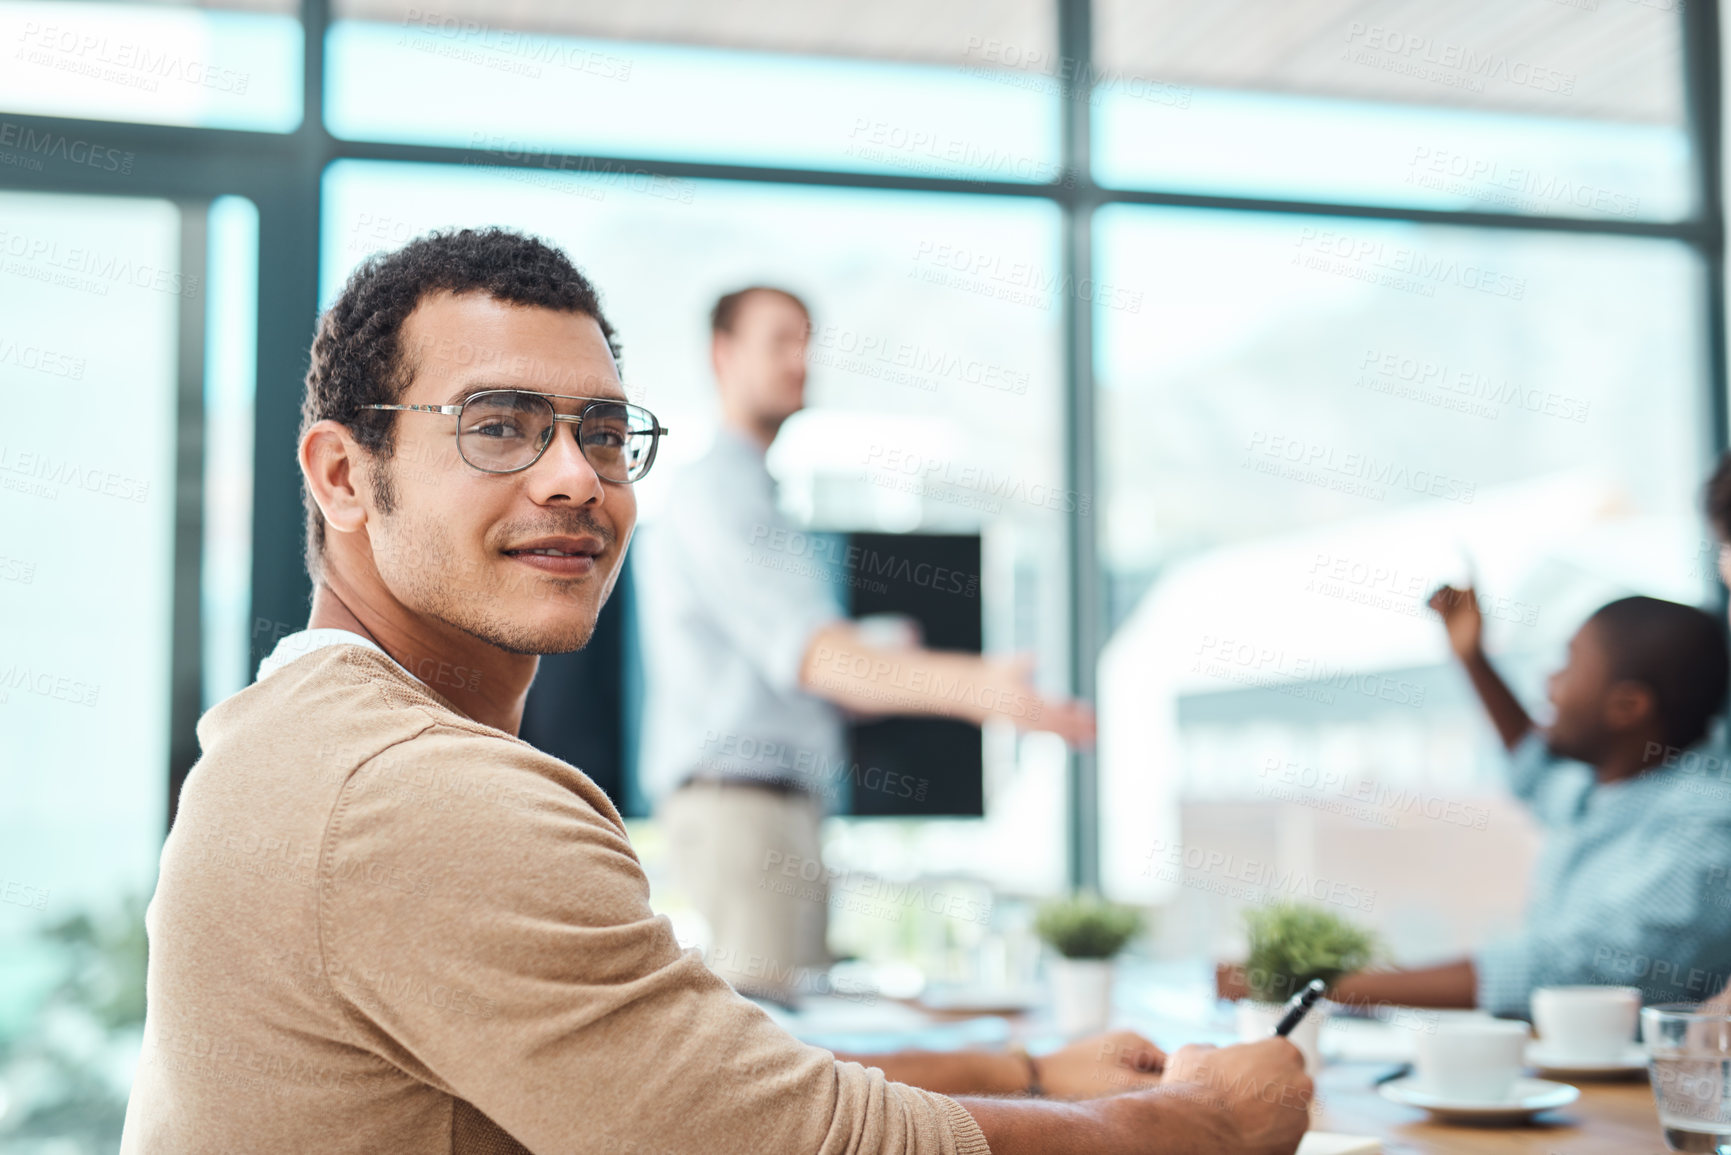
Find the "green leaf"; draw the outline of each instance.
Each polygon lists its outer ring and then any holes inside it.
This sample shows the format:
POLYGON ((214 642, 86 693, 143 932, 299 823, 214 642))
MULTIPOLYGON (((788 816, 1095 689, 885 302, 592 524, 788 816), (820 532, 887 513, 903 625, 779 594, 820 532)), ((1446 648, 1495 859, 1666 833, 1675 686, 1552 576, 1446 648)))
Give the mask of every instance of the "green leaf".
POLYGON ((1097 897, 1080 895, 1044 903, 1037 911, 1034 926, 1037 935, 1067 959, 1108 959, 1114 957, 1144 927, 1142 915, 1135 909, 1105 902, 1097 897))
POLYGON ((1246 963, 1246 984, 1254 998, 1266 1002, 1284 1002, 1313 979, 1321 979, 1331 987, 1341 976, 1364 968, 1376 958, 1379 948, 1375 935, 1339 916, 1315 906, 1289 902, 1245 910, 1244 916, 1250 939, 1250 951, 1246 963))

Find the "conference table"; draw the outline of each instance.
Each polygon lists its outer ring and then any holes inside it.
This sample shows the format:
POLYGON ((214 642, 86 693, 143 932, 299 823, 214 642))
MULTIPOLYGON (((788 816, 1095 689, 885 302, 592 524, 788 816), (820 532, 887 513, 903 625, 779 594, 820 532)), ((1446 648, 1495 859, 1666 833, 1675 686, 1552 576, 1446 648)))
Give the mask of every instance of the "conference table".
MULTIPOLYGON (((1378 1138, 1388 1155, 1666 1155, 1652 1093, 1644 1074, 1614 1080, 1554 1079, 1577 1086, 1581 1095, 1574 1103, 1519 1125, 1475 1125, 1435 1121, 1423 1111, 1382 1098, 1376 1082, 1397 1070, 1399 1056, 1376 1053, 1378 1025, 1361 1022, 1325 1026, 1324 1053, 1329 1054, 1330 1030, 1341 1052, 1322 1066, 1312 1113, 1312 1130, 1378 1138)), ((1044 1012, 989 1015, 937 1011, 914 1000, 883 1000, 869 1006, 835 1006, 814 1016, 794 1016, 786 1025, 818 1044, 861 1053, 909 1046, 940 1050, 970 1046, 992 1048, 1018 1040, 1037 1053, 1061 1043, 1044 1012)), ((1112 1026, 1136 1029, 1170 1049, 1187 1042, 1231 1043, 1229 1007, 1194 989, 1187 993, 1164 974, 1160 983, 1122 984, 1112 1026), (1134 998, 1138 988, 1151 997, 1134 998)))
POLYGON ((1665 1155, 1652 1092, 1645 1077, 1614 1081, 1576 1081, 1581 1097, 1568 1107, 1538 1116, 1534 1122, 1516 1126, 1480 1126, 1434 1122, 1423 1112, 1382 1099, 1373 1083, 1391 1069, 1386 1063, 1345 1062, 1326 1065, 1317 1081, 1318 1100, 1313 1116, 1313 1129, 1379 1138, 1388 1155, 1665 1155))

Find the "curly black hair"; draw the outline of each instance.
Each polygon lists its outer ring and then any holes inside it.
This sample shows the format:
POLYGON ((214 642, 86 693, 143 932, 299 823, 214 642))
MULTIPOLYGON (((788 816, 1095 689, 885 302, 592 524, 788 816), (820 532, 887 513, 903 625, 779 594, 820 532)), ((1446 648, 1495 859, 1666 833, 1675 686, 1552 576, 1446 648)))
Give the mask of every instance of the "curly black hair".
POLYGON ((1708 732, 1713 718, 1722 711, 1731 677, 1731 657, 1722 623, 1713 615, 1697 608, 1642 595, 1616 600, 1600 608, 1588 619, 1596 625, 1611 662, 1613 678, 1645 684, 1654 694, 1666 744, 1683 750, 1695 744, 1708 732))
MULTIPOLYGON (((339 297, 321 317, 313 343, 301 418, 301 436, 318 420, 342 422, 365 450, 387 460, 392 455, 395 413, 362 409, 364 405, 396 402, 411 381, 416 367, 399 340, 403 323, 426 296, 439 292, 482 293, 500 301, 587 315, 598 323, 617 362, 621 354, 616 334, 604 315, 596 289, 561 250, 536 237, 497 227, 431 232, 393 252, 373 254, 352 273, 339 297)), ((315 586, 321 579, 325 529, 323 516, 302 481, 307 518, 306 566, 315 586)), ((395 503, 387 473, 375 472, 375 499, 386 512, 395 503)))

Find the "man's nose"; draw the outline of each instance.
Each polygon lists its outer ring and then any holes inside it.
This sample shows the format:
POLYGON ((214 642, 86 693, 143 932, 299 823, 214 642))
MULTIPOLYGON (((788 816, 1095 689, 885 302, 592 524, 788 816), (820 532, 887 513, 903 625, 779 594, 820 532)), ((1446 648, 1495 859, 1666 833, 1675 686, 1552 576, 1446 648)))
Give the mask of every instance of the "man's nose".
POLYGON ((603 492, 601 480, 582 450, 580 440, 581 427, 577 422, 554 422, 550 444, 530 471, 532 494, 536 500, 544 503, 562 497, 578 503, 599 500, 603 492))

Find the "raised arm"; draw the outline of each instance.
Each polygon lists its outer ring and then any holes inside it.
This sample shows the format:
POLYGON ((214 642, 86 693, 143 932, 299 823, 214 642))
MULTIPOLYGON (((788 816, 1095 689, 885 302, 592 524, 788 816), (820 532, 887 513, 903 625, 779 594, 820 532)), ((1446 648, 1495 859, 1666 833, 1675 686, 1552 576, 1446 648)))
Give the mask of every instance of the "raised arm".
POLYGON ((1462 665, 1506 748, 1513 751, 1533 728, 1532 719, 1488 660, 1482 646, 1482 617, 1473 588, 1460 589, 1445 585, 1431 595, 1429 606, 1441 616, 1447 630, 1450 648, 1462 665))
POLYGON ((1054 732, 1075 746, 1093 741, 1094 715, 1084 704, 1043 695, 1032 686, 1030 662, 984 657, 976 654, 873 645, 851 624, 836 620, 811 634, 800 676, 803 690, 859 713, 879 715, 910 714, 947 716, 980 724, 992 718, 1006 719, 1021 729, 1054 732))

